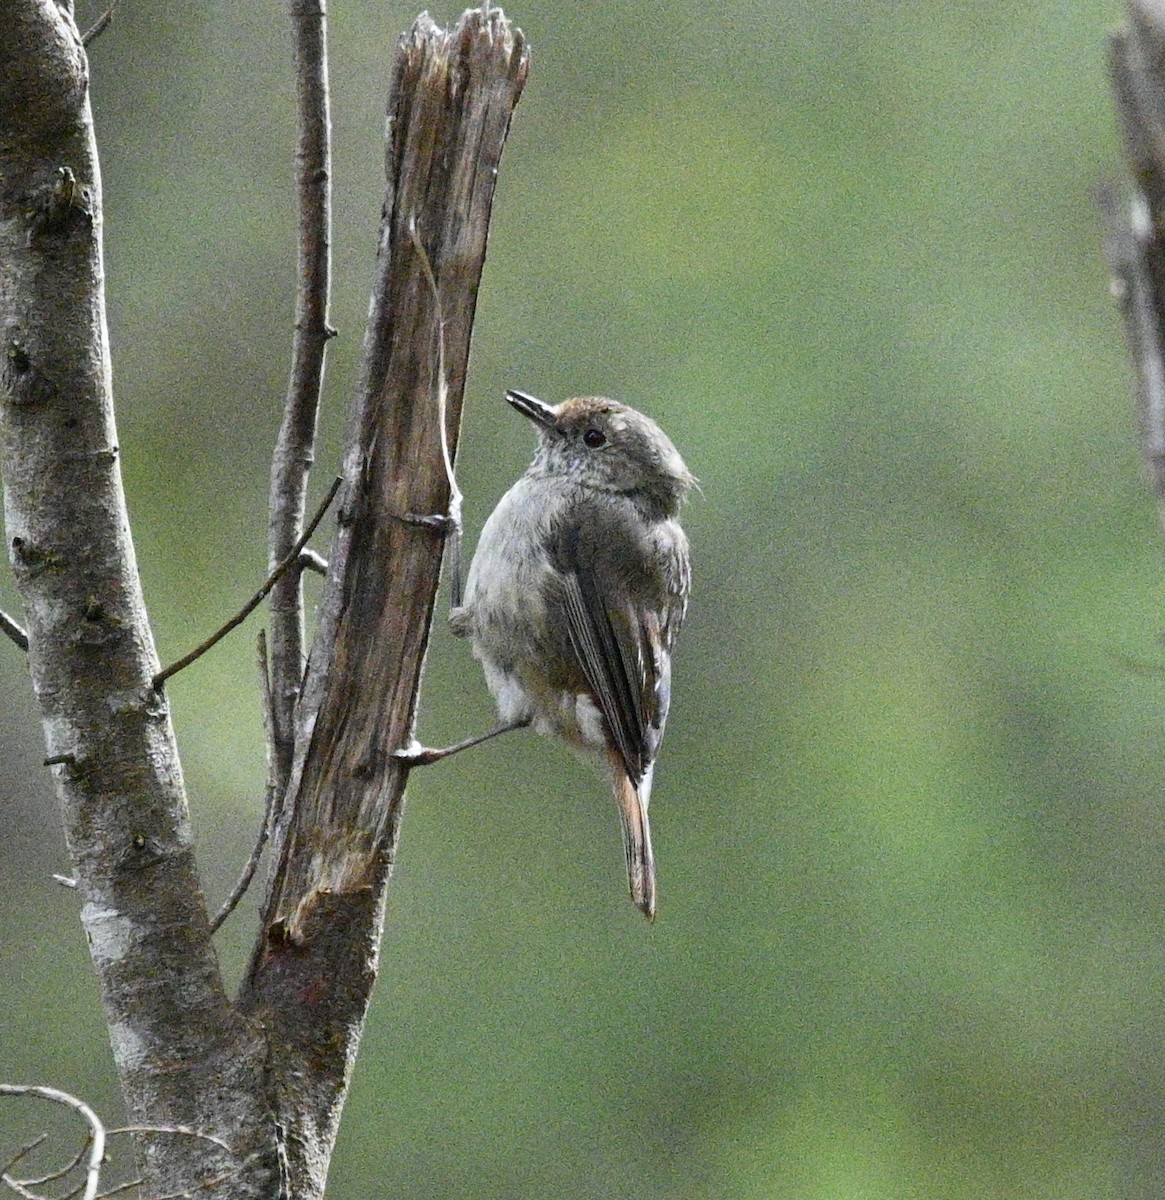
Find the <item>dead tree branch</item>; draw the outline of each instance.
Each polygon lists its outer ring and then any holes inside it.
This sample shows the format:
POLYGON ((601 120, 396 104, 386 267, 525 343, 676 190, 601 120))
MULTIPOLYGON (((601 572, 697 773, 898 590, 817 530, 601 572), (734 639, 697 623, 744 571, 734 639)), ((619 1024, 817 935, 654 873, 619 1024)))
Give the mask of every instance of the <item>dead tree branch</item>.
POLYGON ((279 1041, 273 1049, 279 1086, 294 1106, 281 1108, 293 1173, 315 1175, 319 1189, 376 969, 385 891, 397 845, 407 771, 391 752, 411 739, 421 673, 441 563, 444 532, 407 514, 447 514, 450 500, 439 417, 441 318, 443 312, 449 446, 455 453, 473 318, 498 165, 513 110, 527 76, 528 55, 522 34, 496 9, 468 11, 450 32, 421 16, 397 47, 389 107, 387 177, 376 281, 359 390, 350 424, 339 519, 317 632, 297 713, 295 752, 287 795, 273 834, 274 869, 263 909, 263 927, 241 998, 279 1041), (426 256, 438 288, 436 297, 426 276, 426 256), (414 223, 424 256, 408 231, 414 223))
POLYGON ((1131 170, 1135 190, 1130 198, 1111 190, 1103 199, 1108 230, 1106 251, 1125 323, 1126 337, 1136 374, 1141 450, 1149 480, 1165 522, 1165 243, 1165 8, 1151 0, 1132 0, 1128 5, 1128 25, 1112 37, 1110 48, 1110 72, 1125 151, 1131 170))

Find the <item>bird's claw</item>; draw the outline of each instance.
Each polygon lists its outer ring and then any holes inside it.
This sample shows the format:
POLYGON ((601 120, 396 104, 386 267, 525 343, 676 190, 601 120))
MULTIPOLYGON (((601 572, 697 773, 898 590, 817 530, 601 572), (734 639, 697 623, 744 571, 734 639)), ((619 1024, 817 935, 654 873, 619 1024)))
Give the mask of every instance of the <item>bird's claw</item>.
POLYGON ((398 762, 410 768, 429 764, 438 760, 442 756, 440 751, 425 747, 414 739, 406 746, 393 751, 392 757, 398 762))

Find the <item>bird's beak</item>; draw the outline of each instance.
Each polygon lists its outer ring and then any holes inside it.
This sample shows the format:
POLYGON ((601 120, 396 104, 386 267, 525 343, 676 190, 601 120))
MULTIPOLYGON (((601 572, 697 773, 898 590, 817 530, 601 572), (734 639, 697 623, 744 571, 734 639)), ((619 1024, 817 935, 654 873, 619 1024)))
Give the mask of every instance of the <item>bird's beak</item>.
POLYGON ((556 423, 556 414, 553 407, 530 395, 516 390, 506 390, 506 399, 515 409, 541 426, 550 429, 554 428, 556 423))

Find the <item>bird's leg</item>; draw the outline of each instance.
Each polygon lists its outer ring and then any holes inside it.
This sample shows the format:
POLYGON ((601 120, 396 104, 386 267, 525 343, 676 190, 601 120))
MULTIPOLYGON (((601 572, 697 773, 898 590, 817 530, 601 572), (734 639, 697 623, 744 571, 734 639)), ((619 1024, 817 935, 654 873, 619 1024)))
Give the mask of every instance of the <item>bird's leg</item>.
POLYGON ((501 725, 483 734, 470 737, 446 747, 440 748, 423 747, 414 741, 406 748, 395 751, 393 757, 402 762, 410 768, 438 762, 450 757, 461 751, 482 743, 507 732, 529 726, 533 717, 525 717, 518 720, 501 725))

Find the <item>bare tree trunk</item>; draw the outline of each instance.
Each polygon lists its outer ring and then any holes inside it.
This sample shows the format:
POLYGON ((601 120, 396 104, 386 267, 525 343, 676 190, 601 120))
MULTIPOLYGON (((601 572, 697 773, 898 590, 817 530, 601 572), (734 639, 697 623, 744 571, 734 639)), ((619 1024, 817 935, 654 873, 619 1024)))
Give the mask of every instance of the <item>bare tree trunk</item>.
MULTIPOLYGON (((295 717, 289 781, 274 829, 273 866, 252 964, 237 1003, 224 994, 194 860, 180 765, 136 570, 119 476, 102 287, 100 185, 87 90, 87 64, 70 11, 50 0, 0 0, 0 442, 8 542, 27 622, 28 654, 122 1086, 136 1123, 203 1129, 222 1141, 144 1133, 141 1160, 146 1186, 153 1195, 192 1190, 205 1197, 321 1196, 377 964, 386 888, 397 845, 407 772, 393 755, 411 736, 453 491, 446 460, 455 452, 472 325, 498 163, 529 64, 524 39, 497 8, 469 11, 450 32, 421 16, 396 48, 389 115, 388 176, 373 306, 344 465, 344 486, 320 621, 295 717)), ((301 345, 285 418, 272 492, 284 508, 272 527, 272 551, 295 542, 306 472, 326 327, 326 289, 298 313, 309 342, 301 345)), ((278 677, 297 685, 294 594, 280 618, 288 635, 278 677)), ((295 0, 292 9, 320 34, 317 85, 326 88, 319 0, 295 0)), ((326 204, 321 248, 306 255, 326 279, 326 204)))
POLYGON ((128 1108, 136 1121, 196 1125, 229 1141, 235 1155, 191 1138, 150 1138, 142 1156, 150 1185, 161 1194, 226 1172, 238 1178, 232 1196, 263 1195, 263 1173, 274 1166, 274 1142, 263 1085, 265 1046, 224 994, 197 871, 179 760, 165 695, 151 685, 158 664, 139 584, 121 483, 104 307, 100 181, 87 88, 87 66, 76 28, 52 0, 0 0, 0 318, 5 352, 0 410, 0 456, 8 547, 27 623, 29 664, 82 905, 81 916, 100 983, 115 1061, 128 1108))

